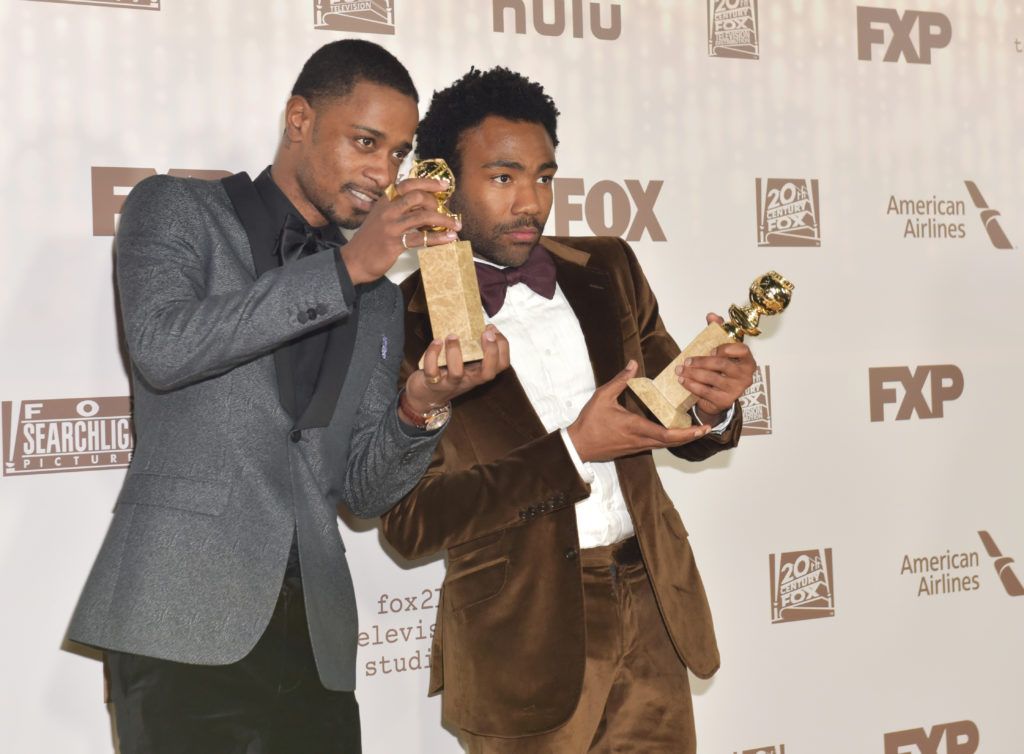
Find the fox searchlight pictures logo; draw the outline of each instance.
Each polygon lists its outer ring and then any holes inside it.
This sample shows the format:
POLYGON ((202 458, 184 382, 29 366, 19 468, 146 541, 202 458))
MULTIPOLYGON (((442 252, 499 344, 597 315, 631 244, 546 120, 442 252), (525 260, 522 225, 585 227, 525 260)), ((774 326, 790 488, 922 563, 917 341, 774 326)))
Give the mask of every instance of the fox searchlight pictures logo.
POLYGON ((76 398, 2 402, 3 452, 4 456, 3 475, 8 476, 127 467, 131 459, 134 445, 130 397, 76 398))

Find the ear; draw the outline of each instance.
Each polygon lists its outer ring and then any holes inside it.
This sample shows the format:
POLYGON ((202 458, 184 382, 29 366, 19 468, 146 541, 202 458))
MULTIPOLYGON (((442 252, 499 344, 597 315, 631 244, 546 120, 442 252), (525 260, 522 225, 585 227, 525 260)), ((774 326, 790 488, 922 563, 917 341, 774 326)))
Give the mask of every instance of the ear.
POLYGON ((311 134, 316 115, 315 111, 306 98, 298 95, 292 95, 286 103, 285 116, 285 138, 291 142, 300 142, 308 139, 311 134))

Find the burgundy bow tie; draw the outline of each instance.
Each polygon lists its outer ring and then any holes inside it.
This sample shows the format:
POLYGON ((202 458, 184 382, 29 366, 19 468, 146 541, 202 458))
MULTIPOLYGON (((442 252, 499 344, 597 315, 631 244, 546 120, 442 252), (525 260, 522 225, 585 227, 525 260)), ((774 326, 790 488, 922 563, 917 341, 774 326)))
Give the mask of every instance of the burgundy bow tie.
POLYGON ((483 307, 490 318, 500 310, 504 303, 508 286, 523 283, 540 295, 548 299, 553 297, 556 285, 556 267, 550 253, 538 244, 532 250, 525 263, 518 267, 499 268, 479 262, 475 263, 483 307))

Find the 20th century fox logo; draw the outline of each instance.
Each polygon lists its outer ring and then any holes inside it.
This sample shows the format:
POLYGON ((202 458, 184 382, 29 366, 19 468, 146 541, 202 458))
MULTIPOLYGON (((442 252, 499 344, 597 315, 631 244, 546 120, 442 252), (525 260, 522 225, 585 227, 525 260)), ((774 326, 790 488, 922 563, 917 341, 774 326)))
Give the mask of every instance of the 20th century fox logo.
POLYGON ((835 602, 832 555, 831 548, 787 552, 769 555, 771 590, 771 620, 772 624, 835 616, 835 602))
POLYGON ((817 179, 801 179, 757 178, 755 184, 757 208, 758 246, 766 247, 821 246, 819 191, 817 179))
POLYGON ((127 467, 131 459, 134 443, 130 397, 98 397, 81 399, 59 399, 24 401, 3 401, 2 406, 4 476, 127 467))
POLYGON ((395 35, 395 19, 394 10, 395 0, 314 0, 314 29, 350 32, 364 32, 395 35))
POLYGON ((708 0, 708 40, 709 56, 716 57, 759 59, 758 23, 757 0, 708 0))
POLYGON ((743 416, 743 423, 742 436, 772 434, 770 367, 766 365, 755 367, 752 383, 740 397, 740 405, 743 416))

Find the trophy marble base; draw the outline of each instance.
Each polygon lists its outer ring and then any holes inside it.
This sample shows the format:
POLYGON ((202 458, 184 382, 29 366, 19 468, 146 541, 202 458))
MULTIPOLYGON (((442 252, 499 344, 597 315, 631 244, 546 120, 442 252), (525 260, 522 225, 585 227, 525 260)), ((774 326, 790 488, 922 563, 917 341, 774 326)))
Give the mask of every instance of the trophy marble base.
POLYGON ((737 342, 720 325, 713 323, 700 332, 666 368, 653 380, 645 377, 631 379, 627 385, 663 425, 668 428, 688 428, 692 423, 689 410, 697 400, 696 396, 679 384, 675 370, 686 358, 709 355, 717 347, 724 344, 737 342))
MULTIPOLYGON (((455 241, 444 245, 420 248, 417 253, 432 331, 435 338, 443 338, 450 334, 458 335, 464 363, 481 360, 483 356, 481 339, 485 324, 471 246, 468 241, 455 241)), ((439 359, 439 366, 446 366, 446 355, 442 349, 439 359)), ((422 357, 419 366, 423 366, 422 357)))

